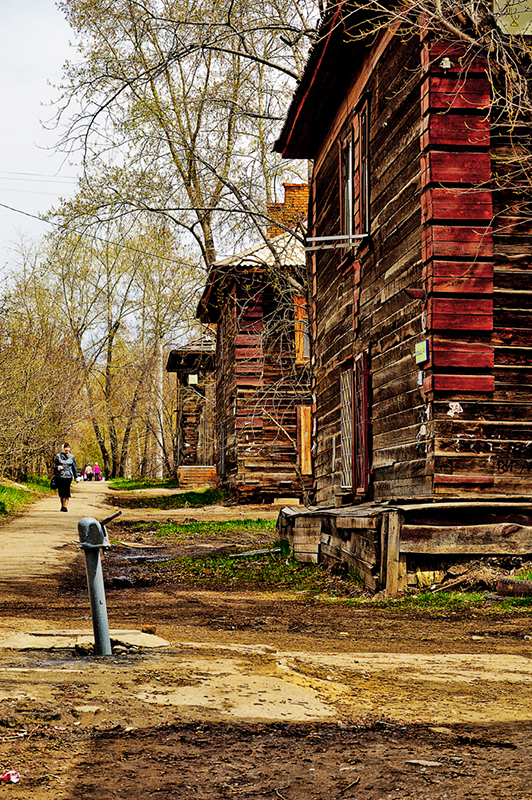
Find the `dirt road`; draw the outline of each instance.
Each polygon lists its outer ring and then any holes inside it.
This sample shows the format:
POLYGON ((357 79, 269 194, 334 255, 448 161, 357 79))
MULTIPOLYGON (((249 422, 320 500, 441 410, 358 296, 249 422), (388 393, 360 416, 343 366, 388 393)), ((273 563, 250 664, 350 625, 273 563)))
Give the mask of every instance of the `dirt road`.
MULTIPOLYGON (((64 637, 51 646, 44 633, 77 634, 91 629, 83 572, 83 558, 76 549, 78 518, 109 515, 113 497, 104 483, 77 486, 68 514, 59 514, 57 498, 44 499, 0 529, 4 566, 0 580, 0 768, 20 771, 20 782, 0 790, 25 799, 98 797, 227 798, 241 795, 286 800, 309 798, 478 798, 532 798, 527 772, 532 763, 532 623, 528 613, 509 618, 490 615, 409 616, 367 606, 355 609, 294 594, 201 591, 176 585, 132 586, 119 579, 107 589, 111 629, 153 629, 168 645, 155 648, 115 646, 112 658, 96 659, 64 637), (13 649, 13 636, 30 635, 33 649, 13 649)), ((258 514, 258 510, 221 508, 194 511, 194 516, 242 517, 258 514)), ((169 512, 141 511, 142 519, 166 518, 169 512)), ((172 510, 174 520, 191 513, 172 510)), ((120 579, 120 564, 115 561, 113 574, 120 579)), ((128 511, 123 515, 132 520, 138 512, 128 511)))

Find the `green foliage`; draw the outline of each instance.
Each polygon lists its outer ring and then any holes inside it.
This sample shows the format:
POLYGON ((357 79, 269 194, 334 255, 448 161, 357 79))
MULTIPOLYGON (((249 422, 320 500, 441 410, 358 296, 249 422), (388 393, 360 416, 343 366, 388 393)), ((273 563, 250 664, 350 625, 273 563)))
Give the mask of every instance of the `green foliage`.
POLYGON ((182 508, 197 508, 218 503, 228 498, 227 492, 210 488, 200 491, 190 491, 160 496, 144 496, 132 498, 126 498, 118 496, 114 499, 114 504, 137 509, 140 508, 153 508, 167 510, 182 508))
POLYGON ((132 491, 141 489, 160 488, 179 488, 179 481, 176 479, 159 480, 155 479, 132 479, 118 478, 112 480, 108 485, 112 490, 127 491, 132 491))
POLYGON ((47 476, 40 476, 33 474, 28 474, 25 484, 30 490, 42 492, 43 491, 52 491, 50 488, 50 478, 47 476))
POLYGON ((532 569, 526 569, 524 568, 519 570, 517 574, 514 576, 515 580, 532 580, 532 569))
POLYGON ((532 609, 532 597, 510 597, 487 601, 488 593, 484 592, 425 592, 393 598, 375 600, 366 598, 344 599, 340 598, 333 602, 342 602, 350 606, 370 605, 375 608, 394 610, 401 612, 425 613, 430 616, 444 616, 474 612, 494 616, 498 614, 524 611, 532 609))
MULTIPOLYGON (((275 520, 254 519, 232 520, 196 522, 176 524, 170 523, 159 524, 155 536, 173 539, 203 538, 221 534, 228 534, 245 532, 261 534, 275 531, 275 520)), ((150 524, 149 527, 153 530, 154 526, 150 524)))
POLYGON ((31 500, 32 494, 30 490, 21 488, 14 485, 10 485, 0 484, 0 516, 10 514, 16 511, 31 500))
POLYGON ((279 547, 281 550, 281 557, 286 558, 290 557, 291 553, 290 552, 290 542, 286 539, 282 539, 274 543, 273 547, 279 547))
POLYGON ((253 588, 260 590, 285 589, 299 591, 314 595, 325 592, 328 575, 316 565, 299 563, 293 560, 284 558, 279 554, 273 554, 260 557, 251 557, 246 559, 217 556, 195 559, 182 557, 174 559, 158 567, 165 580, 206 584, 210 587, 253 588))

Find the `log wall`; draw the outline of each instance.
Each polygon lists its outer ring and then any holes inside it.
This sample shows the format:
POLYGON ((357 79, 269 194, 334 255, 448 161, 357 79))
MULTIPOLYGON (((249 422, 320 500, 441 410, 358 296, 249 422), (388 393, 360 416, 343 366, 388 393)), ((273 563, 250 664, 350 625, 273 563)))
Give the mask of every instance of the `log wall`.
POLYGON ((241 501, 271 502, 276 498, 304 498, 311 487, 311 477, 300 473, 298 449, 297 407, 310 404, 308 377, 305 366, 295 366, 295 337, 292 323, 282 336, 271 335, 266 328, 271 325, 276 332, 275 317, 279 310, 271 289, 266 285, 245 293, 237 283, 228 299, 220 328, 217 356, 217 397, 218 437, 223 423, 226 433, 225 459, 222 466, 220 438, 218 446, 218 461, 221 484, 241 501), (222 365, 221 332, 225 325, 225 369, 222 365))
POLYGON ((421 242, 420 86, 419 43, 412 42, 400 48, 393 37, 379 57, 362 66, 359 74, 368 76, 365 82, 358 77, 332 123, 330 133, 316 160, 312 207, 312 229, 315 236, 335 235, 340 229, 339 172, 338 144, 350 123, 352 110, 363 96, 370 96, 370 197, 371 239, 353 250, 325 250, 315 253, 312 278, 313 300, 314 391, 316 398, 317 432, 315 465, 316 501, 321 504, 352 502, 353 494, 340 489, 340 371, 364 349, 369 349, 372 378, 372 489, 374 497, 397 496, 424 495, 433 489, 425 473, 425 451, 420 447, 419 432, 425 410, 412 350, 421 333, 422 311, 419 301, 411 299, 404 290, 420 285, 422 275, 421 242))

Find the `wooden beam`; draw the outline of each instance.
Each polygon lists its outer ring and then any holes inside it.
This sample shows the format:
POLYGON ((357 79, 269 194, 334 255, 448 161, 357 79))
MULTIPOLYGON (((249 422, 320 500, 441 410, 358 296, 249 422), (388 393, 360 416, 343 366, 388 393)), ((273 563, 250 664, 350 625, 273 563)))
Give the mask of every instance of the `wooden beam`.
POLYGON ((386 592, 389 597, 397 594, 399 587, 399 553, 401 522, 401 512, 397 510, 389 512, 388 517, 387 557, 386 566, 386 592))

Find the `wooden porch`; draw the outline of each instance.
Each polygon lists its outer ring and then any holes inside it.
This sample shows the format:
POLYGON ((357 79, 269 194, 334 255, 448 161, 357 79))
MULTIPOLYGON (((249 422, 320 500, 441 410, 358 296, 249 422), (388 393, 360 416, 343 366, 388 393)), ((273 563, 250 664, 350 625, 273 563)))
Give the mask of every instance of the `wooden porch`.
POLYGON ((332 509, 308 509, 284 508, 279 515, 280 536, 289 542, 292 554, 297 560, 338 565, 358 573, 367 587, 376 592, 385 590, 390 597, 416 584, 417 570, 432 569, 477 557, 530 556, 532 552, 532 502, 508 502, 472 501, 410 504, 402 506, 391 506, 372 504, 332 509))

